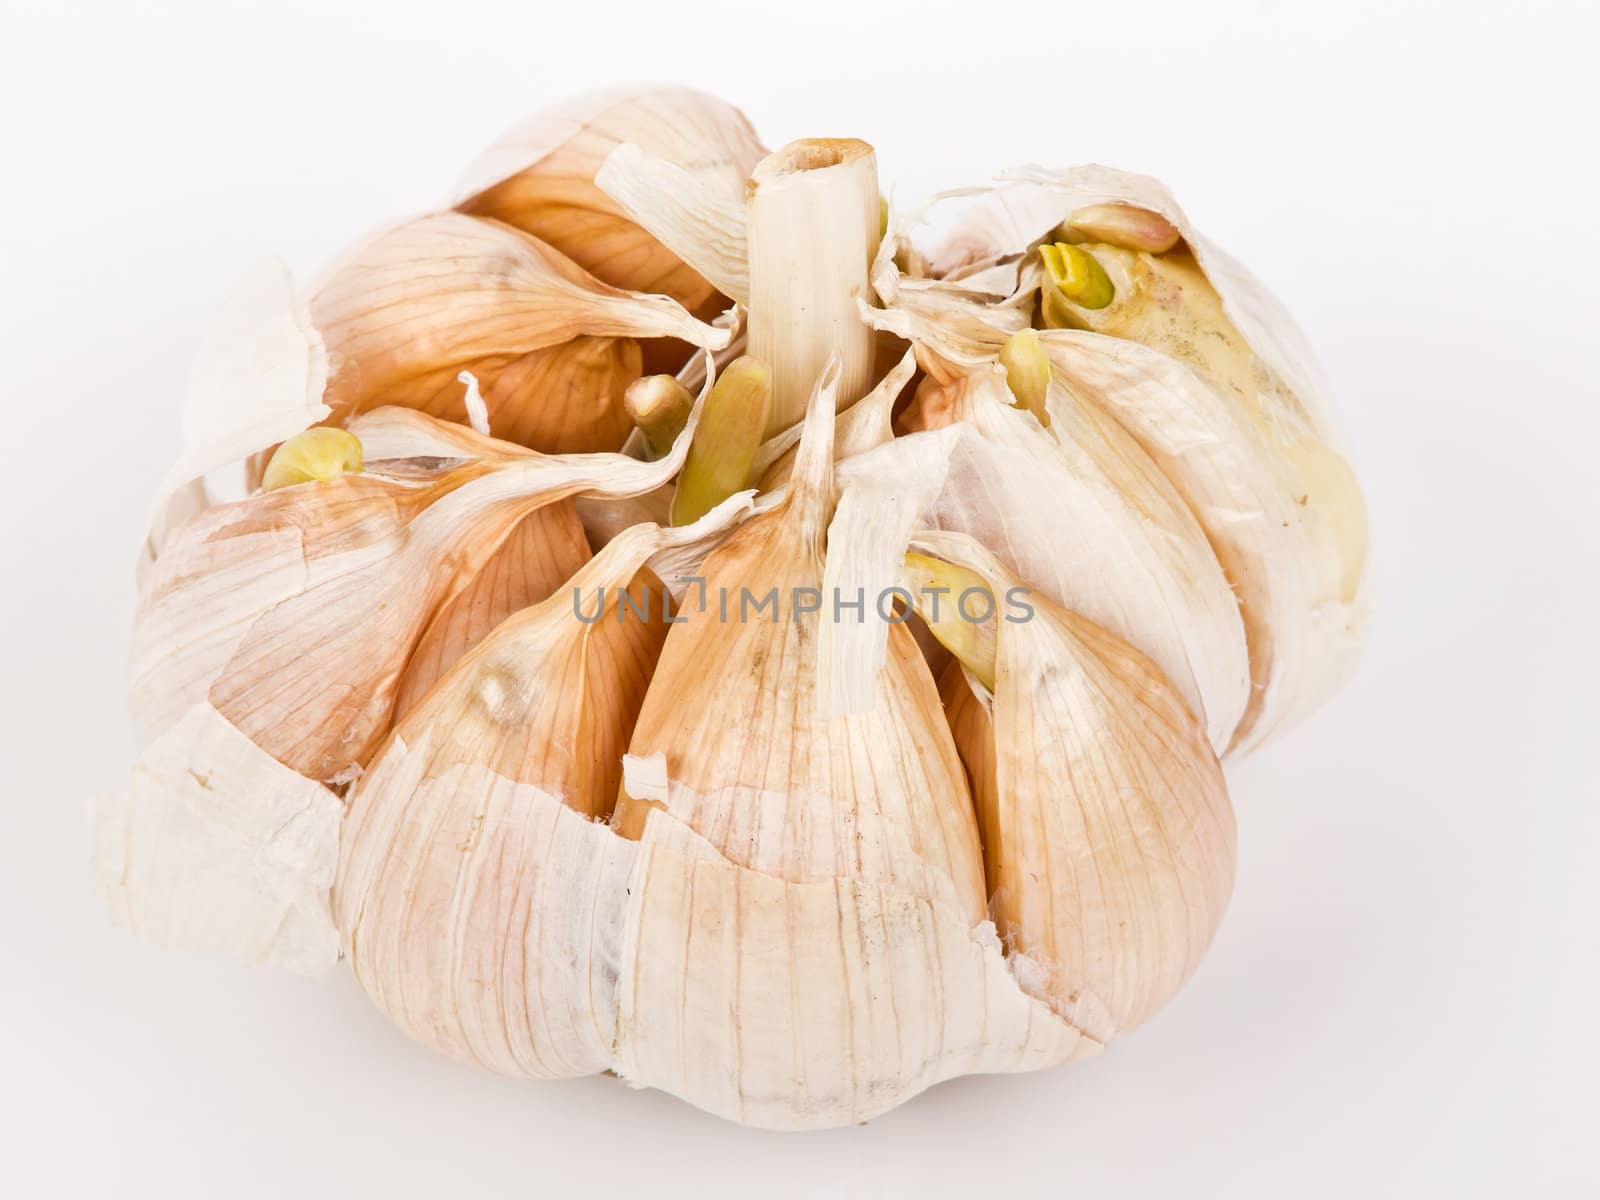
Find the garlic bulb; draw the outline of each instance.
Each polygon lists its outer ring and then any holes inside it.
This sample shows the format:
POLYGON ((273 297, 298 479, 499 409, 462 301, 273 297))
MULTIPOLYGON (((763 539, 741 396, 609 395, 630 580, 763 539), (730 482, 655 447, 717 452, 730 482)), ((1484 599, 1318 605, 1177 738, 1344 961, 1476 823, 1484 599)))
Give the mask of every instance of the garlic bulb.
POLYGON ((131 694, 141 753, 126 792, 95 805, 94 879, 114 919, 156 942, 314 972, 345 957, 377 1008, 420 1043, 501 1075, 550 1079, 609 1071, 745 1124, 798 1130, 860 1122, 960 1073, 1035 1070, 1090 1056, 1150 1017, 1190 978, 1218 927, 1235 875, 1235 825, 1219 758, 1259 745, 1321 701, 1349 669, 1365 613, 1366 516, 1302 340, 1258 285, 1203 238, 1157 183, 1101 168, 1019 171, 961 195, 966 209, 926 241, 921 213, 882 212, 874 149, 854 139, 802 139, 767 156, 737 111, 684 88, 644 88, 581 98, 518 126, 470 172, 454 210, 406 221, 355 248, 305 304, 281 270, 257 278, 202 357, 185 422, 194 437, 153 507, 135 625, 131 694), (225 471, 260 485, 225 500, 225 471))

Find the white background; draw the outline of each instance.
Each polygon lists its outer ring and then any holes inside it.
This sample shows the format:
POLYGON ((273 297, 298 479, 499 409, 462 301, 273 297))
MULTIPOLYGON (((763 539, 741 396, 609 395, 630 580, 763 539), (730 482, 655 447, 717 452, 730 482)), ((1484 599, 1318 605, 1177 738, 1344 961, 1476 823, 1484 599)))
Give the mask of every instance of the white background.
POLYGON ((371 4, 7 4, 0 47, 0 300, 3 823, 0 838, 0 1188, 11 1194, 193 1197, 617 1195, 1542 1196, 1596 1194, 1598 757, 1596 301, 1595 8, 1585 3, 1165 3, 655 3, 371 4), (122 699, 134 551, 147 498, 176 449, 180 387, 207 314, 242 268, 273 252, 304 273, 372 225, 438 203, 477 147, 526 110, 587 86, 645 78, 689 81, 742 103, 771 146, 800 135, 863 135, 904 198, 1020 162, 1105 161, 1165 177, 1198 222, 1274 285, 1310 331, 1339 387, 1373 514, 1380 613, 1361 676, 1310 724, 1231 772, 1243 846, 1237 894, 1210 959, 1170 1010, 1095 1061, 1052 1074, 955 1081, 866 1126, 807 1136, 744 1131, 607 1078, 546 1086, 485 1078, 416 1049, 382 1021, 343 970, 316 982, 156 951, 108 928, 84 887, 84 798, 120 785, 132 750, 122 699))

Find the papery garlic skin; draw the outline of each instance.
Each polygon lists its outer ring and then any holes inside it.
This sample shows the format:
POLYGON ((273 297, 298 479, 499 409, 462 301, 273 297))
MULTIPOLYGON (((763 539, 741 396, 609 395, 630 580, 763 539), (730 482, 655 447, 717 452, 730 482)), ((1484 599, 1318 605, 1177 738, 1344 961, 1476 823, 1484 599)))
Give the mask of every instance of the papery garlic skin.
POLYGON ((634 291, 669 295, 697 315, 710 316, 719 306, 715 287, 627 216, 593 181, 607 155, 625 143, 683 169, 723 181, 737 193, 765 151, 744 115, 725 102, 685 87, 652 86, 590 92, 533 114, 506 132, 468 168, 457 190, 459 211, 503 221, 542 239, 609 284, 634 291))
MULTIPOLYGON (((961 434, 950 448, 944 486, 921 514, 925 526, 973 535, 1041 593, 1101 624, 1154 659, 1194 712, 1202 717, 1219 753, 1228 747, 1250 700, 1250 665, 1238 603, 1199 523, 1156 465, 1119 423, 1056 384, 1047 386, 1048 430, 1013 406, 1001 370, 979 368, 943 390, 942 417, 961 434)), ((884 457, 902 452, 891 444, 884 457)))
POLYGON ((627 497, 656 489, 680 469, 688 440, 660 461, 646 464, 617 455, 543 456, 416 414, 383 411, 355 423, 364 444, 377 451, 422 450, 463 457, 388 459, 388 475, 373 460, 364 474, 290 487, 205 511, 174 533, 147 577, 135 623, 131 699, 141 744, 161 733, 198 702, 209 702, 276 759, 317 780, 345 779, 364 763, 388 729, 405 666, 436 614, 470 584, 528 513, 583 492, 627 497))
MULTIPOLYGON (((1059 383, 1122 424, 1184 499, 1204 528, 1239 599, 1250 649, 1251 699, 1228 748, 1237 755, 1258 747, 1315 709, 1349 677, 1359 656, 1371 605, 1366 586, 1368 542, 1364 502, 1334 427, 1325 385, 1307 340, 1273 297, 1231 257, 1200 235, 1164 187, 1146 177, 1100 167, 1019 169, 979 196, 927 256, 934 279, 916 283, 919 308, 879 321, 912 329, 954 362, 979 363, 1046 282, 1027 250, 1070 226, 1072 216, 1117 204, 1144 209, 1180 232, 1184 242, 1165 254, 1105 244, 1083 243, 1111 275, 1118 296, 1102 310, 1073 309, 1075 329, 1041 332, 1059 383)), ((873 283, 894 311, 910 284, 891 279, 881 260, 873 283)))
POLYGON ((719 348, 729 342, 731 331, 698 321, 669 297, 624 291, 606 284, 541 240, 497 222, 447 212, 417 219, 385 231, 344 257, 315 294, 310 307, 333 364, 326 394, 334 420, 344 422, 376 406, 401 405, 454 421, 466 416, 459 374, 469 370, 478 381, 492 434, 551 453, 617 450, 630 428, 621 395, 643 370, 637 338, 673 338, 693 346, 719 348))
POLYGON ((274 492, 210 510, 178 532, 152 570, 135 629, 133 710, 145 738, 204 698, 275 758, 312 779, 331 780, 360 764, 386 730, 400 671, 437 607, 463 586, 537 500, 519 496, 510 475, 496 478, 470 466, 447 472, 433 485, 421 487, 366 474, 274 492), (465 543, 447 566, 432 561, 439 548, 459 534, 465 543))
POLYGON ((969 1070, 1024 1069, 1093 1052, 1099 1044, 1031 1002, 1011 978, 986 920, 979 848, 966 784, 927 668, 903 624, 890 628, 885 663, 867 710, 831 719, 820 710, 819 616, 795 596, 822 592, 821 539, 831 503, 832 372, 814 392, 787 502, 741 527, 703 566, 708 605, 671 631, 633 734, 615 826, 640 841, 619 1001, 618 1072, 741 1122, 785 1128, 825 1127, 878 1112, 940 1079, 969 1070), (774 622, 723 620, 718 610, 723 589, 775 595, 774 622))
POLYGON ((283 263, 274 261, 258 265, 219 306, 197 352, 184 393, 182 451, 158 488, 147 519, 147 534, 139 559, 139 581, 161 551, 168 534, 218 498, 208 487, 207 475, 231 466, 325 419, 331 411, 323 401, 329 367, 326 349, 306 303, 283 263))
POLYGON ((1037 1070, 1090 1056, 1101 1046, 1020 989, 989 923, 974 926, 960 910, 893 885, 855 878, 799 883, 723 861, 709 846, 690 837, 679 844, 644 843, 627 885, 628 907, 622 943, 615 1071, 633 1084, 660 1088, 716 1115, 748 1125, 785 1130, 831 1128, 872 1119, 942 1080, 969 1073, 1037 1070))
POLYGON ((127 793, 97 798, 91 810, 91 879, 114 922, 146 941, 196 954, 221 955, 313 975, 333 965, 338 955, 337 932, 328 914, 327 894, 336 870, 343 805, 333 792, 275 761, 208 705, 198 705, 147 747, 134 768, 127 793))
POLYGON ((907 629, 894 625, 875 703, 869 711, 830 721, 823 713, 816 691, 819 634, 832 612, 823 613, 823 534, 831 508, 834 375, 817 387, 788 498, 782 506, 747 523, 705 561, 703 607, 688 606, 669 637, 629 747, 634 759, 662 755, 672 788, 663 796, 639 796, 625 789, 618 803, 618 828, 649 843, 690 831, 728 861, 795 882, 842 878, 892 884, 968 912, 974 923, 983 919, 981 866, 966 784, 939 712, 935 685, 907 629), (771 609, 752 612, 752 605, 769 599, 771 609))
POLYGON ((400 721, 372 770, 353 790, 334 910, 355 972, 378 1006, 411 1035, 436 1048, 502 1073, 554 1077, 595 1073, 609 1065, 611 1034, 593 1000, 615 989, 615 972, 597 982, 589 935, 619 925, 628 855, 622 845, 583 832, 584 820, 608 815, 620 782, 622 755, 666 630, 665 589, 648 571, 629 582, 650 548, 635 528, 574 579, 572 587, 510 619, 446 673, 421 704, 400 721), (597 588, 592 621, 577 619, 573 606, 597 588), (620 613, 623 591, 640 607, 620 613))
POLYGON ((1115 415, 1179 490, 1206 530, 1218 559, 1236 589, 1250 650, 1252 686, 1250 703, 1229 748, 1232 753, 1248 752, 1309 714, 1350 676, 1358 660, 1370 606, 1365 594, 1366 508, 1345 460, 1316 439, 1297 440, 1282 448, 1269 445, 1257 426, 1187 366, 1139 345, 1090 333, 1055 331, 1041 336, 1064 383, 1087 401, 1115 415))

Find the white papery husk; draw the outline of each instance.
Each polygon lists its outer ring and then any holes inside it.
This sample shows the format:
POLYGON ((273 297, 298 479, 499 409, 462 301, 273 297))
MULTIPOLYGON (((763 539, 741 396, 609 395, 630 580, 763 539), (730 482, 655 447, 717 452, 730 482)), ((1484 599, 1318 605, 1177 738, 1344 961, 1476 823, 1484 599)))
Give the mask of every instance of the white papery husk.
POLYGON ((1028 168, 1009 173, 999 187, 966 193, 972 200, 949 231, 926 251, 926 278, 904 278, 888 256, 909 243, 901 232, 875 266, 874 283, 890 309, 876 323, 917 339, 920 360, 936 375, 957 373, 994 356, 1006 336, 1024 323, 1039 279, 1030 251, 1074 211, 1091 204, 1128 203, 1159 212, 1180 230, 1241 336, 1257 356, 1259 414, 1252 413, 1225 387, 1175 358, 1140 344, 1084 331, 1042 331, 1056 383, 1119 422, 1167 477, 1200 521, 1240 601, 1251 657, 1252 699, 1230 745, 1235 754, 1254 749, 1317 707, 1353 673, 1368 618, 1365 516, 1360 493, 1340 448, 1325 384, 1307 340, 1274 298, 1234 260, 1199 234, 1165 188, 1153 179, 1097 166, 1060 171, 1028 168))
POLYGON ((688 88, 662 84, 587 92, 535 113, 506 131, 468 167, 457 189, 457 206, 464 212, 505 221, 550 243, 598 277, 618 287, 669 295, 700 315, 717 303, 715 291, 741 299, 738 283, 723 270, 742 271, 743 237, 727 244, 728 253, 709 262, 687 260, 659 240, 660 225, 632 211, 639 189, 597 187, 596 176, 609 154, 625 144, 641 165, 638 178, 648 188, 672 187, 670 229, 674 220, 691 223, 714 239, 721 236, 722 217, 734 223, 742 214, 742 190, 752 168, 766 152, 743 114, 722 100, 688 88))
POLYGON ((343 805, 336 793, 271 759, 208 704, 200 704, 148 747, 134 768, 128 792, 97 798, 91 807, 90 881, 115 923, 150 943, 199 954, 228 956, 312 975, 337 959, 338 941, 328 910, 328 891, 334 878, 343 805))
POLYGON ((220 305, 201 342, 192 365, 183 401, 181 452, 159 485, 146 522, 147 536, 137 563, 141 584, 171 531, 218 499, 221 490, 208 486, 208 478, 326 418, 331 411, 322 400, 328 374, 328 356, 308 308, 285 265, 275 260, 259 264, 239 281, 220 305))

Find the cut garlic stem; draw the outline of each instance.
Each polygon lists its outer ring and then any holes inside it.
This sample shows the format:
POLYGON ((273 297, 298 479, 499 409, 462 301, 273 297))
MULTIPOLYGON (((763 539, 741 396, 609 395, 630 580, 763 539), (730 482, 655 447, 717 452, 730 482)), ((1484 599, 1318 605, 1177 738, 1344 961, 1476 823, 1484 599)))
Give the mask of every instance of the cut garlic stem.
POLYGON ((1029 327, 1010 336, 1000 351, 999 362, 1005 368, 1007 385, 1017 402, 1016 407, 1031 411, 1042 427, 1048 428, 1050 423, 1046 402, 1050 379, 1050 366, 1048 354, 1039 340, 1037 332, 1029 327))
POLYGON ((914 607, 936 639, 947 649, 986 687, 993 690, 996 678, 997 636, 996 600, 985 580, 973 571, 942 560, 910 552, 905 557, 905 584, 914 599, 914 607))
POLYGON ((349 472, 361 471, 363 464, 363 450, 361 442, 346 430, 327 427, 317 427, 304 431, 285 441, 270 458, 262 479, 262 490, 269 491, 302 483, 331 480, 349 472))
POLYGON ((773 375, 765 362, 748 354, 731 363, 710 389, 674 494, 671 515, 674 526, 688 525, 746 486, 764 432, 773 394, 773 375))
POLYGON ((672 375, 659 374, 642 377, 628 386, 624 393, 623 403, 626 412, 643 436, 647 457, 654 460, 664 456, 686 425, 695 398, 685 385, 672 375))
POLYGON ((750 281, 749 347, 752 353, 772 365, 775 397, 766 432, 769 437, 799 422, 830 354, 839 355, 838 401, 851 404, 871 387, 874 356, 873 334, 858 316, 857 298, 870 296, 868 270, 879 240, 880 204, 873 147, 856 139, 804 139, 792 143, 758 163, 750 179, 748 234, 750 281))

